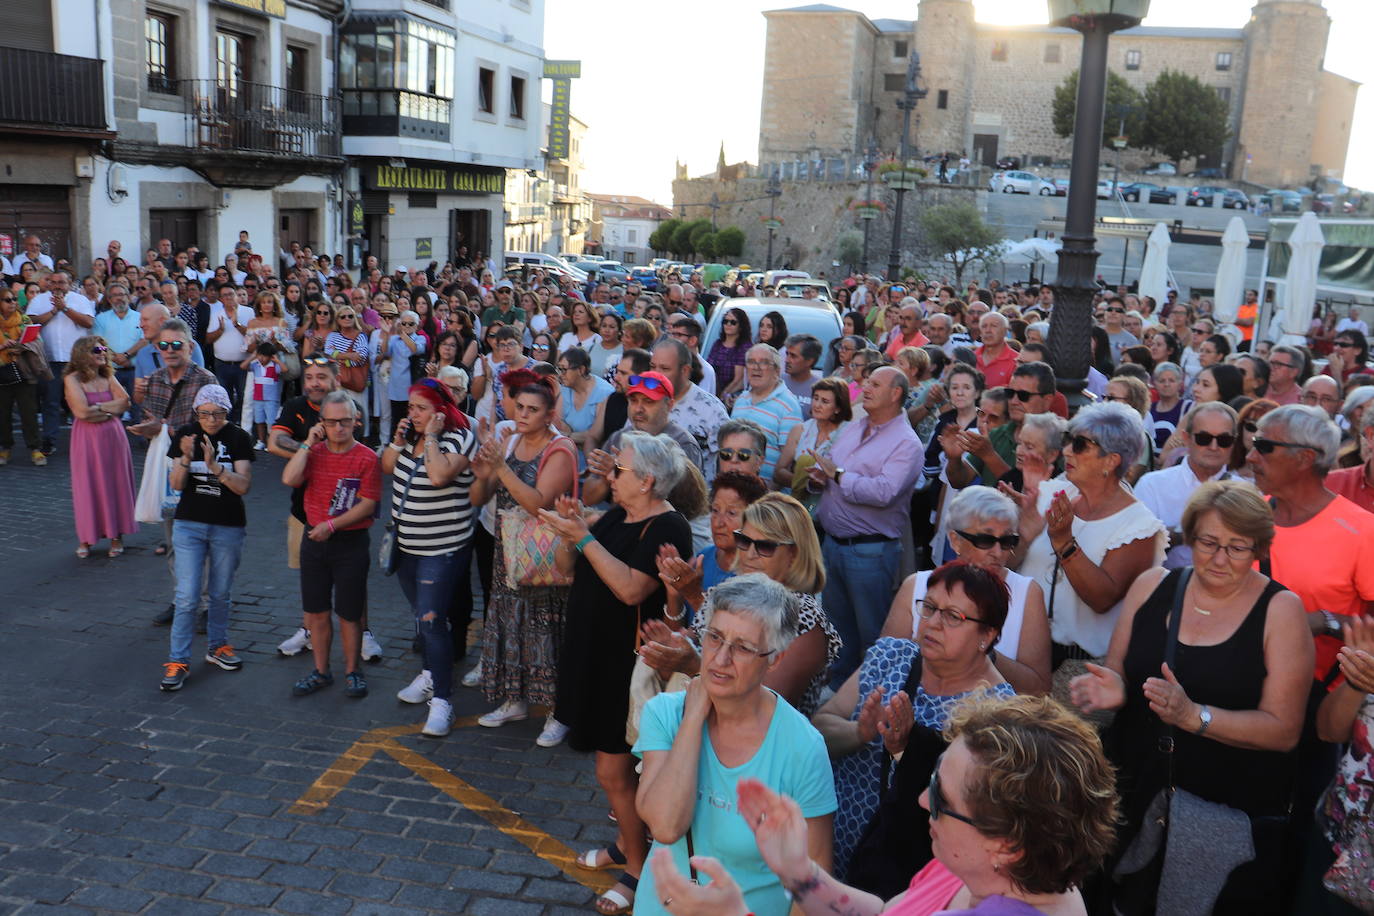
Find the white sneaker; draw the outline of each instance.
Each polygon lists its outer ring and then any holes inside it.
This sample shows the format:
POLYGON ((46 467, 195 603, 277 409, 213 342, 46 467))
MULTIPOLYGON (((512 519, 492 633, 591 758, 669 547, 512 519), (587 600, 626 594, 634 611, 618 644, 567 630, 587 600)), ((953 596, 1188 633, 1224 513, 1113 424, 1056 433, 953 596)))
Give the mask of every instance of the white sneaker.
POLYGON ((522 721, 528 718, 527 705, 521 701, 508 700, 496 709, 478 718, 478 724, 485 727, 499 727, 510 722, 522 721))
POLYGON ((480 659, 476 666, 464 675, 461 679, 461 684, 465 687, 474 688, 480 685, 482 677, 482 665, 480 659))
POLYGON ((408 686, 398 691, 397 697, 400 701, 410 704, 418 704, 428 702, 433 696, 433 682, 431 672, 424 669, 408 686))
POLYGON ((449 701, 437 698, 431 698, 428 702, 429 710, 425 725, 422 731, 423 735, 431 737, 443 737, 450 733, 452 718, 452 708, 449 701))
POLYGON ((552 748, 562 743, 570 731, 569 727, 559 722, 550 714, 546 719, 545 725, 536 741, 537 746, 544 748, 552 748))
POLYGON ((265 442, 259 441, 254 444, 254 451, 265 451, 266 447, 265 442))
POLYGON ((383 654, 383 650, 379 642, 375 639, 370 630, 363 630, 360 655, 363 660, 372 663, 379 662, 383 654))
POLYGON ((312 649, 309 630, 301 627, 279 645, 277 650, 282 656, 291 657, 299 654, 303 651, 312 649))

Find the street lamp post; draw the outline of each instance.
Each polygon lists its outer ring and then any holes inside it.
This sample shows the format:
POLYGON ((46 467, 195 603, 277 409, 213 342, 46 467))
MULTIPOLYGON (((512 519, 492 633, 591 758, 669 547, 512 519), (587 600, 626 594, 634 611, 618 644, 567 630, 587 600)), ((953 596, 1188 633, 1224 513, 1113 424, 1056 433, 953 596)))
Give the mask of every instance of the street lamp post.
POLYGON ((782 191, 780 181, 775 167, 764 192, 770 197, 770 205, 768 225, 768 245, 765 266, 765 270, 771 270, 772 264, 774 237, 777 226, 775 211, 776 202, 782 191))
POLYGON ((894 209, 892 242, 888 266, 888 282, 895 282, 899 279, 902 232, 903 202, 906 191, 906 170, 910 153, 909 144, 910 124, 912 113, 920 99, 927 95, 928 90, 919 87, 920 69, 919 54, 913 50, 910 55, 906 80, 902 97, 897 100, 897 106, 903 113, 903 121, 899 156, 902 178, 896 186, 896 199, 894 209))
MULTIPOLYGON (((866 208, 871 208, 873 204, 873 175, 877 162, 877 145, 876 138, 871 136, 865 151, 863 166, 867 175, 867 184, 866 195, 864 203, 866 208)), ((863 240, 860 267, 860 273, 866 275, 868 270, 869 246, 870 231, 873 220, 872 214, 863 213, 863 240)))
POLYGON ((1095 246, 1096 191, 1105 108, 1108 37, 1114 31, 1138 25, 1148 11, 1150 0, 1049 0, 1051 25, 1066 26, 1083 34, 1073 145, 1073 153, 1066 221, 1060 250, 1055 305, 1051 315, 1048 345, 1060 388, 1069 400, 1071 409, 1082 406, 1090 361, 1092 310, 1098 255, 1095 246))

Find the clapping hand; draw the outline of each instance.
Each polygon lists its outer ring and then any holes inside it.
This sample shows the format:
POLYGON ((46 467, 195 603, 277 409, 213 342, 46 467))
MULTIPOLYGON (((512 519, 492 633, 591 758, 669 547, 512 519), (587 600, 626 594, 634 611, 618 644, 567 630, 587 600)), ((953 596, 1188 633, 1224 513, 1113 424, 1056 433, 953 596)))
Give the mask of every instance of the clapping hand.
POLYGON ((217 450, 208 435, 202 435, 201 440, 204 449, 206 468, 211 476, 218 476, 223 467, 216 461, 217 450))
POLYGON ((1338 659, 1342 672, 1351 687, 1365 693, 1374 693, 1374 618, 1365 616, 1347 618, 1344 628, 1345 645, 1339 650, 1338 659))
POLYGON ((992 447, 989 438, 972 430, 960 430, 957 434, 957 440, 962 450, 985 460, 993 453, 992 447))
POLYGON ((883 701, 885 690, 883 686, 877 686, 864 700, 856 724, 858 738, 863 744, 867 744, 874 740, 879 734, 879 721, 883 718, 885 711, 885 705, 883 701))
POLYGON ((898 691, 887 704, 877 724, 878 731, 882 738, 887 753, 895 757, 905 750, 908 738, 914 725, 914 710, 911 700, 905 691, 898 691))
POLYGON ((194 460, 194 451, 196 443, 196 437, 193 435, 185 435, 180 437, 179 443, 181 455, 189 460, 194 460))
POLYGON ((582 505, 580 501, 565 495, 555 499, 553 510, 539 509, 540 519, 547 524, 570 546, 575 544, 589 533, 588 526, 582 515, 582 505))
POLYGON ((809 853, 807 822, 796 801, 789 797, 775 792, 756 779, 740 779, 737 788, 737 809, 755 835, 756 844, 769 869, 780 877, 785 887, 792 887, 809 877, 813 868, 809 853))
POLYGON ((696 856, 690 860, 693 867, 710 878, 710 883, 700 884, 691 880, 676 867, 671 849, 659 848, 648 862, 654 877, 654 885, 664 909, 675 916, 746 916, 748 910, 739 886, 717 859, 707 856, 696 856))
POLYGON ((1086 713, 1118 709, 1125 703, 1125 686, 1121 677, 1113 669, 1089 662, 1085 664, 1087 673, 1076 676, 1069 683, 1071 701, 1081 710, 1086 713))
POLYGON ((1073 538, 1072 525, 1075 515, 1075 506, 1070 500, 1065 491, 1061 490, 1054 495, 1044 516, 1050 540, 1056 551, 1062 551, 1073 538))
POLYGON ((1153 677, 1146 680, 1143 686, 1143 692, 1149 703, 1150 709, 1166 724, 1192 731, 1196 731, 1200 723, 1198 704, 1191 701, 1177 680, 1168 664, 1161 664, 1162 677, 1153 677))
POLYGON ((639 654, 649 666, 662 674, 676 672, 690 673, 690 662, 697 658, 696 650, 683 631, 672 629, 660 619, 652 619, 645 622, 641 628, 643 639, 639 654))
POLYGON ((703 558, 699 556, 687 561, 681 558, 675 546, 667 543, 660 547, 656 560, 659 576, 667 588, 690 601, 693 596, 699 596, 703 573, 703 558))

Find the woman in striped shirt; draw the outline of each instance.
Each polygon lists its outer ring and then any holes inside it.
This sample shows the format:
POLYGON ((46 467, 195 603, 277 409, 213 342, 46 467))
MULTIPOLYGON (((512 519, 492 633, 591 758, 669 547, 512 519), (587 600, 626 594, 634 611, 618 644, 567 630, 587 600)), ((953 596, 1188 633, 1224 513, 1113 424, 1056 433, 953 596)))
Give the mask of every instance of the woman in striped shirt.
POLYGON ((407 417, 398 423, 393 439, 381 457, 382 472, 392 474, 392 514, 398 546, 397 579, 414 613, 424 649, 424 670, 397 695, 401 701, 418 704, 428 701, 429 711, 423 734, 441 738, 450 730, 453 644, 448 628, 447 610, 453 588, 470 562, 474 511, 468 495, 474 478, 469 462, 476 448, 476 437, 447 387, 433 379, 424 379, 409 388, 407 417))

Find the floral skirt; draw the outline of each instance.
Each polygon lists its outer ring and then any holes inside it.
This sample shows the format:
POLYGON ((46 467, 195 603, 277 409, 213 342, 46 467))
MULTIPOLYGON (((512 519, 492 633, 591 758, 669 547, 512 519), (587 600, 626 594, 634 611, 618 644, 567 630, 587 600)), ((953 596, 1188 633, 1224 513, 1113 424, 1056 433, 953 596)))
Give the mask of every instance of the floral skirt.
POLYGON ((512 700, 553 707, 557 689, 557 659, 562 640, 569 587, 509 587, 506 580, 503 543, 498 535, 495 545, 491 599, 484 618, 482 657, 482 689, 487 700, 496 703, 512 700))

